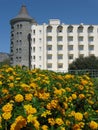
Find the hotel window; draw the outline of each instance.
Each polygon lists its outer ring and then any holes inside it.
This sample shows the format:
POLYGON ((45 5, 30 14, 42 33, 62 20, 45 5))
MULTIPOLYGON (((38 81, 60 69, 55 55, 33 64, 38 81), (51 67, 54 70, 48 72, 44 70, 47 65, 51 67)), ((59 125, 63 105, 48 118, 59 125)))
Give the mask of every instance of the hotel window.
POLYGON ((73 36, 69 36, 68 39, 69 43, 71 41, 73 41, 73 36))
POLYGON ((47 39, 48 42, 52 41, 52 37, 50 36, 48 36, 47 39))
POLYGON ((19 62, 21 62, 21 57, 19 57, 19 62))
POLYGON ((35 43, 35 38, 33 38, 33 43, 35 43))
POLYGON ((35 35, 35 30, 33 30, 33 35, 35 35))
POLYGON ((68 32, 68 33, 73 32, 73 26, 71 25, 67 28, 68 32))
POLYGON ((19 53, 23 52, 22 51, 21 47, 20 49, 19 47, 19 53))
POLYGON ((47 66, 47 68, 52 68, 52 63, 48 63, 47 66))
POLYGON ((83 36, 79 36, 81 37, 78 37, 78 41, 81 41, 79 42, 83 41, 83 36))
POLYGON ((83 31, 83 26, 81 24, 78 28, 78 33, 84 32, 83 31))
POLYGON ((52 32, 52 26, 48 26, 47 28, 47 32, 52 32))
POLYGON ((34 55, 32 59, 33 59, 34 62, 35 60, 35 56, 34 55))
POLYGON ((33 52, 35 52, 35 47, 33 47, 33 52))
POLYGON ((63 45, 58 45, 57 47, 58 51, 63 50, 63 45))
POLYGON ((39 39, 39 43, 41 43, 42 39, 40 37, 39 39))
POLYGON ((41 56, 39 56, 39 60, 41 60, 41 56))
POLYGON ((82 58, 84 57, 84 54, 79 54, 79 57, 82 58))
POLYGON ((63 63, 59 63, 58 66, 58 68, 63 68, 63 63))
POLYGON ((39 47, 39 51, 42 51, 42 47, 39 47))
POLYGON ((52 50, 52 45, 48 45, 47 48, 48 51, 52 50))
POLYGON ((84 50, 84 46, 83 45, 79 45, 79 50, 81 50, 79 51, 84 50))
POLYGON ((93 31, 93 26, 89 26, 88 29, 88 33, 94 32, 93 31))
POLYGON ((63 59, 63 55, 58 55, 58 59, 63 59))
POLYGON ((73 59, 73 55, 71 55, 73 54, 69 55, 69 59, 72 60, 73 59))
POLYGON ((39 30, 39 34, 43 33, 42 32, 42 30, 39 30))
POLYGON ((57 37, 57 41, 59 42, 63 41, 63 37, 62 36, 58 36, 60 37, 57 37))
POLYGON ((47 55, 47 59, 52 59, 52 55, 47 55))
POLYGON ((62 26, 58 26, 57 29, 58 34, 60 32, 62 32, 63 28, 62 26))
POLYGON ((91 42, 95 41, 94 40, 94 37, 88 37, 88 41, 91 42))
POLYGON ((73 49, 73 45, 69 45, 68 47, 68 51, 74 50, 73 49))
POLYGON ((90 51, 94 50, 94 45, 90 45, 89 48, 90 51))

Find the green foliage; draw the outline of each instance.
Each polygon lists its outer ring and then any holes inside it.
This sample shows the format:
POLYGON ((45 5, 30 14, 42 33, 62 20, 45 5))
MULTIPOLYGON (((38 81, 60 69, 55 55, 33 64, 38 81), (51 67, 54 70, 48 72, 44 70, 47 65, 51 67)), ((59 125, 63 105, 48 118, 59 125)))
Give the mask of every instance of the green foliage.
POLYGON ((0 67, 2 67, 4 65, 10 65, 10 60, 8 59, 3 60, 5 61, 0 62, 0 67))
POLYGON ((94 56, 90 56, 88 57, 80 57, 78 58, 69 65, 69 70, 77 70, 90 69, 97 69, 98 71, 98 58, 94 56))

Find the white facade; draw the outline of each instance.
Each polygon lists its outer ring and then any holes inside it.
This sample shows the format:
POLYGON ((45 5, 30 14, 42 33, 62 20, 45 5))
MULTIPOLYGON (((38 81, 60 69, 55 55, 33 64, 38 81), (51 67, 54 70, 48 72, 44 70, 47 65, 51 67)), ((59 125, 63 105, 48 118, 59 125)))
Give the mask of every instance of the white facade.
POLYGON ((31 36, 32 38, 31 49, 32 47, 31 54, 31 63, 32 69, 35 68, 37 68, 51 70, 58 72, 67 72, 69 64, 74 60, 80 56, 87 57, 85 56, 96 55, 94 56, 98 57, 98 25, 86 25, 82 24, 78 25, 67 25, 63 23, 60 23, 60 20, 56 19, 51 19, 49 22, 49 24, 37 25, 32 25, 32 32, 31 36))

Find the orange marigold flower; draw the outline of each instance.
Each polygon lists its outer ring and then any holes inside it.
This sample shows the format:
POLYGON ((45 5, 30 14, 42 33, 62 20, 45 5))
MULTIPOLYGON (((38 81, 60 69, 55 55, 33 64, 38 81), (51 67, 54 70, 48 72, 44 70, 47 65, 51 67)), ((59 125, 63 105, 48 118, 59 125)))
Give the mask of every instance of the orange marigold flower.
POLYGON ((72 128, 72 130, 81 130, 80 126, 78 125, 80 124, 75 124, 72 128))
POLYGON ((44 125, 40 128, 42 128, 42 130, 48 130, 48 126, 46 125, 44 125))
POLYGON ((14 80, 14 76, 9 76, 8 79, 12 81, 14 80))
POLYGON ((51 126, 55 125, 55 120, 53 118, 49 118, 48 121, 48 122, 51 126))
POLYGON ((25 94, 25 100, 30 101, 32 100, 33 96, 32 94, 25 94))
POLYGON ((79 98, 81 99, 85 98, 85 95, 83 94, 79 94, 79 98))
POLYGON ((7 89, 3 88, 2 89, 2 93, 4 94, 8 94, 9 92, 7 89))

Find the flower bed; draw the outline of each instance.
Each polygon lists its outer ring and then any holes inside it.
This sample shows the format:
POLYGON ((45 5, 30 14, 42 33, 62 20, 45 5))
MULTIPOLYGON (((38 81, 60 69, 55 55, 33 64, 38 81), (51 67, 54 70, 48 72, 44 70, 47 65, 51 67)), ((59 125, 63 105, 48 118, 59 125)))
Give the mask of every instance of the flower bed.
POLYGON ((98 98, 95 92, 93 83, 91 79, 86 75, 78 76, 68 74, 64 74, 56 73, 51 71, 43 70, 43 71, 38 69, 32 70, 31 71, 25 68, 25 69, 18 66, 14 67, 4 66, 0 69, 0 129, 3 130, 83 130, 97 130, 98 128, 98 98))

